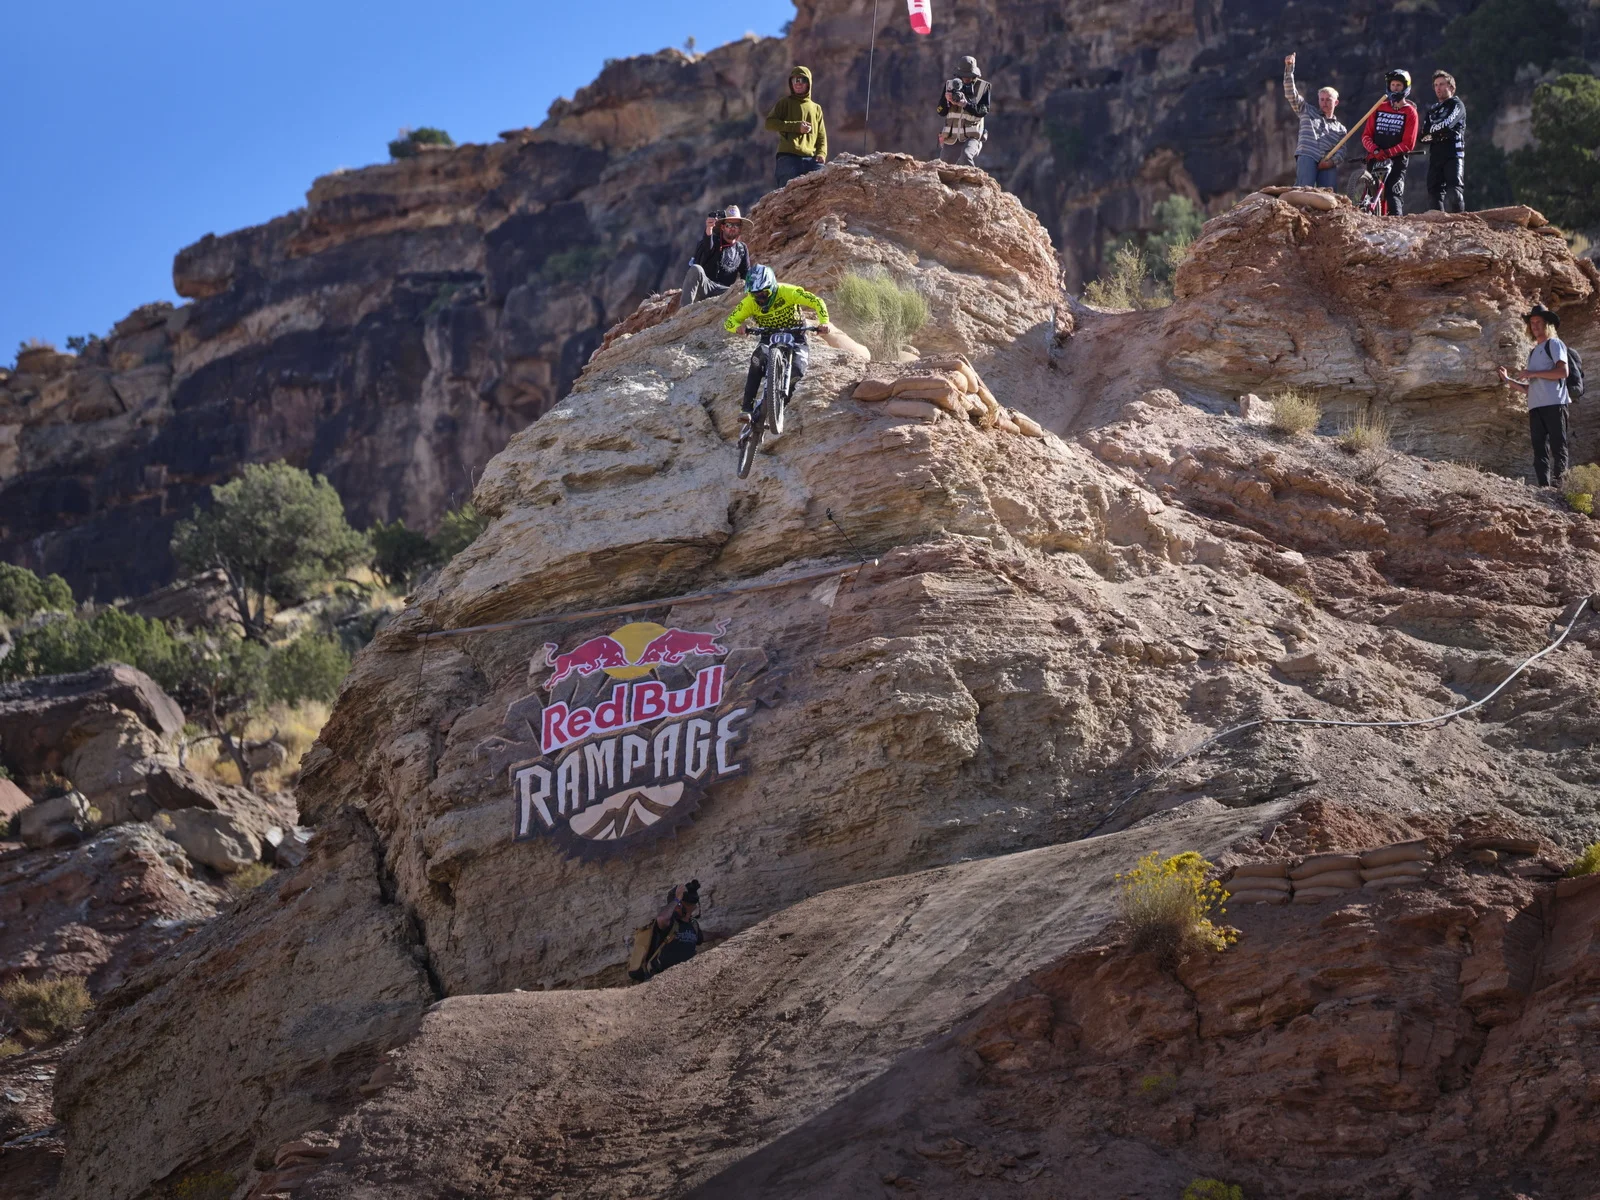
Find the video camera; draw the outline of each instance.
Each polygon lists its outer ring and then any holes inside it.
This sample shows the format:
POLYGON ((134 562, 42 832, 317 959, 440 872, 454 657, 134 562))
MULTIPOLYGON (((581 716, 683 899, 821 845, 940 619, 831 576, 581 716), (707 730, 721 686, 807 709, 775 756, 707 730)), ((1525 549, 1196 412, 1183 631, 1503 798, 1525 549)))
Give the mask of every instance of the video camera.
POLYGON ((964 104, 965 98, 962 90, 963 86, 963 81, 958 77, 947 80, 944 86, 946 94, 953 95, 961 99, 964 104))

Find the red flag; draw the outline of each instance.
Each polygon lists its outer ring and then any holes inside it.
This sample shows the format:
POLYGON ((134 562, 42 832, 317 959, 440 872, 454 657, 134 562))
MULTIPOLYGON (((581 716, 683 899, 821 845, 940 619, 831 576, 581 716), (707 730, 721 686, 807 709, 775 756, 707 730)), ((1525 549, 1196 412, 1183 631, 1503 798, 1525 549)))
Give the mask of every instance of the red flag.
POLYGON ((910 23, 913 32, 920 35, 931 35, 932 21, 931 0, 907 0, 910 23))

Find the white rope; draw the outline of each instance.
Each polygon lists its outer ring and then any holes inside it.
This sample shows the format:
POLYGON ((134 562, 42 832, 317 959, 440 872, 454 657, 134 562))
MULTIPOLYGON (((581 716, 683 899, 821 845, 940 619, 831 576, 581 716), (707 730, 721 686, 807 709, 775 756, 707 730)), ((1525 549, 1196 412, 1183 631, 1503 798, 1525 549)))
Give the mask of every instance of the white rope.
POLYGON ((863 138, 863 156, 869 152, 870 131, 870 112, 871 92, 876 29, 878 22, 878 0, 874 0, 871 36, 869 47, 869 65, 867 83, 863 138))
POLYGON ((1503 690, 1527 668, 1562 645, 1589 604, 1591 598, 1586 596, 1578 606, 1567 626, 1554 641, 1522 662, 1498 685, 1482 698, 1452 711, 1427 718, 1380 721, 1358 721, 1288 717, 1255 719, 1223 730, 1162 765, 1132 792, 1111 809, 1096 828, 1100 828, 1128 803, 1148 789, 1154 782, 1173 768, 1222 740, 1252 728, 1273 725, 1295 725, 1354 728, 1398 728, 1426 726, 1454 719, 1485 705, 1503 690))

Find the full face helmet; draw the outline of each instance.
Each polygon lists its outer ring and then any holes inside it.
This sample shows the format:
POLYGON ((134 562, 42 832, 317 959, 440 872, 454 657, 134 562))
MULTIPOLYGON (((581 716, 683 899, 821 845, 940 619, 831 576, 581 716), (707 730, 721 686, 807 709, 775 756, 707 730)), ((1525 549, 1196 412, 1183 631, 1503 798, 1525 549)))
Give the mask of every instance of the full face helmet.
POLYGON ((745 291, 754 298, 763 311, 769 308, 775 295, 777 284, 775 276, 769 266, 757 264, 751 267, 745 279, 745 291))
POLYGON ((1409 73, 1402 69, 1396 69, 1388 72, 1385 77, 1386 83, 1386 89, 1391 99, 1405 100, 1409 98, 1412 85, 1412 79, 1409 73), (1392 84, 1397 81, 1402 84, 1402 90, 1396 94, 1393 90, 1392 84))

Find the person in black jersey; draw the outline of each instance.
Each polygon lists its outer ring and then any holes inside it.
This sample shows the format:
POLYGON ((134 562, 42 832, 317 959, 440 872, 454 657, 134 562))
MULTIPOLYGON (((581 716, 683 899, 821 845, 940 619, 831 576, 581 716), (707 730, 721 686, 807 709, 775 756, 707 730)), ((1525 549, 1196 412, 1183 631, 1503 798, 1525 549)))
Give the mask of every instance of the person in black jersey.
POLYGON ((1432 79, 1436 102, 1430 106, 1423 120, 1422 141, 1429 145, 1429 160, 1427 184, 1431 207, 1447 212, 1464 212, 1464 154, 1466 111, 1464 103, 1456 94, 1456 79, 1446 71, 1436 70, 1432 79))

